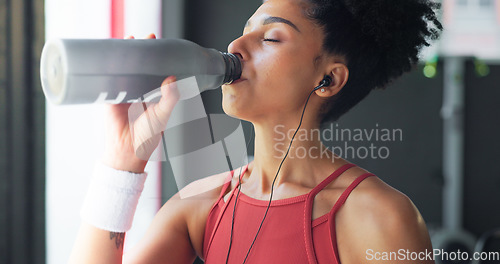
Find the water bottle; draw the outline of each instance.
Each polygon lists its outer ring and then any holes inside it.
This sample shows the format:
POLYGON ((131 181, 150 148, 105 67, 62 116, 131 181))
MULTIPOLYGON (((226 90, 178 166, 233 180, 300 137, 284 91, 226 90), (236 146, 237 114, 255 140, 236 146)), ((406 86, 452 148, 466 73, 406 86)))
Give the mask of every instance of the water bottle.
POLYGON ((241 74, 241 63, 238 57, 230 53, 225 53, 212 49, 204 48, 190 41, 178 39, 57 39, 46 42, 44 46, 41 58, 41 79, 43 90, 47 99, 52 103, 61 105, 74 104, 84 104, 104 102, 113 103, 128 103, 136 101, 146 94, 158 88, 166 77, 174 75, 178 80, 189 77, 195 77, 200 91, 217 88, 224 84, 228 84, 240 78, 241 74))

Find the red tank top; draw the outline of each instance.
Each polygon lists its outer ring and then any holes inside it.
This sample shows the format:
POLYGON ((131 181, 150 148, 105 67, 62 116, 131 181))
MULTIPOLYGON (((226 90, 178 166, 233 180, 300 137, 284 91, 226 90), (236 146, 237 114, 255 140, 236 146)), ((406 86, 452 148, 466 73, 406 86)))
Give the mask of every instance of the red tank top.
MULTIPOLYGON (((335 215, 355 187, 366 178, 375 175, 367 173, 356 178, 337 200, 330 212, 312 221, 312 211, 314 198, 316 194, 348 169, 354 167, 354 164, 346 164, 338 169, 307 194, 285 199, 272 201, 266 218, 247 259, 246 263, 301 263, 340 263, 338 255, 335 227, 335 215)), ((223 195, 231 183, 230 179, 224 185, 218 199, 212 208, 208 216, 205 231, 203 249, 203 257, 206 264, 218 264, 225 263, 229 244, 233 208, 238 188, 232 190, 228 200, 224 202, 223 195)), ((233 239, 228 263, 242 263, 256 234, 263 217, 269 201, 254 199, 240 192, 238 198, 234 222, 233 239)), ((242 173, 246 171, 248 165, 246 165, 242 173)))

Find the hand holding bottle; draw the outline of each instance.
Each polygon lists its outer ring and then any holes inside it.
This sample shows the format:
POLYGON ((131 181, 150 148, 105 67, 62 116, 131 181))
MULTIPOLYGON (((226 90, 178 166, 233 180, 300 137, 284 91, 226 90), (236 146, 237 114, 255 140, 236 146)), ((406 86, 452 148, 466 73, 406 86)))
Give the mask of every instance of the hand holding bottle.
MULTIPOLYGON (((152 131, 162 131, 166 126, 167 122, 174 107, 179 99, 179 92, 175 83, 176 79, 173 75, 163 81, 161 88, 161 98, 159 102, 155 104, 149 104, 146 110, 135 120, 129 120, 129 109, 132 104, 112 104, 106 105, 107 115, 106 126, 106 138, 105 153, 103 159, 104 164, 115 169, 138 173, 143 172, 149 157, 157 146, 161 138, 161 133, 152 133, 152 131)), ((154 34, 150 34, 146 39, 155 39, 154 34)))

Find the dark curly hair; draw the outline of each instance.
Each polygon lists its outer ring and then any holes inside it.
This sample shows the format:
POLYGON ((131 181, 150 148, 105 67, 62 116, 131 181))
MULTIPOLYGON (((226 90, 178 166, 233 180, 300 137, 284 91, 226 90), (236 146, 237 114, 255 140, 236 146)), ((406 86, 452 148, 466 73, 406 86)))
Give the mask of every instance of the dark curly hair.
POLYGON ((443 28, 436 15, 435 11, 441 7, 439 3, 428 0, 303 0, 307 3, 303 14, 324 29, 324 36, 323 50, 330 54, 344 56, 349 72, 349 80, 340 92, 331 98, 322 108, 321 123, 335 121, 368 95, 372 89, 383 89, 395 79, 404 73, 410 71, 419 61, 419 53, 422 47, 430 45, 429 41, 438 39, 443 28))

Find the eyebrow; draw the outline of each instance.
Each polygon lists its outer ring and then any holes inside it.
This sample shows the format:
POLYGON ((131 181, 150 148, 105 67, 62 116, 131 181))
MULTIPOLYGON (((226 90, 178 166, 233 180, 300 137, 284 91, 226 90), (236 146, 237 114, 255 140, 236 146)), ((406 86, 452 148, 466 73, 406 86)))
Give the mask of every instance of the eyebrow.
MULTIPOLYGON (((288 25, 295 29, 296 31, 301 32, 297 26, 295 24, 288 20, 280 17, 276 17, 272 16, 265 19, 262 24, 265 25, 271 24, 274 23, 283 23, 288 25)), ((245 27, 251 26, 250 25, 250 21, 249 19, 246 23, 245 27)))

